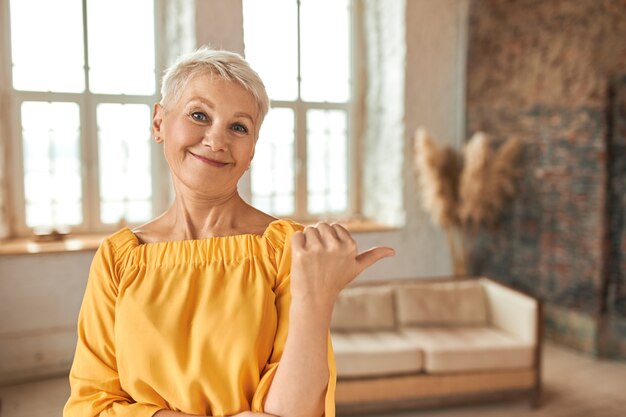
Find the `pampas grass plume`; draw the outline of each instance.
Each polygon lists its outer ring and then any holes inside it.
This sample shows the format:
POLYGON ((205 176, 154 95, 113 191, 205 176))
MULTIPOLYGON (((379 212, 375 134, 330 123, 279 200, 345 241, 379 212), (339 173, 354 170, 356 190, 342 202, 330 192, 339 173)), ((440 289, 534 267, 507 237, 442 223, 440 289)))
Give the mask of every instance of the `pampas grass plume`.
POLYGON ((521 141, 514 139, 508 140, 494 152, 489 138, 482 132, 475 133, 465 146, 463 158, 450 147, 439 147, 424 128, 419 128, 416 132, 414 140, 414 165, 421 186, 422 204, 434 222, 442 227, 446 234, 456 276, 466 275, 469 257, 467 240, 474 236, 480 226, 491 226, 498 220, 507 201, 514 194, 517 171, 516 164, 521 148, 521 141))
POLYGON ((507 201, 513 194, 515 189, 516 169, 516 162, 521 149, 521 142, 515 138, 507 141, 494 153, 491 149, 491 141, 484 133, 478 132, 468 142, 465 149, 465 167, 461 175, 460 184, 460 200, 459 215, 461 222, 471 229, 475 229, 482 225, 490 226, 496 223, 507 201))
POLYGON ((446 228, 458 223, 457 209, 458 197, 458 181, 460 168, 460 162, 457 154, 450 148, 437 146, 428 133, 424 128, 419 128, 416 132, 414 140, 414 165, 418 174, 422 191, 422 203, 425 209, 429 212, 434 223, 446 228))
POLYGON ((476 226, 483 223, 487 214, 484 209, 489 205, 485 199, 491 198, 488 191, 487 179, 489 176, 490 148, 489 141, 486 135, 481 132, 476 132, 468 142, 465 147, 464 153, 465 165, 460 178, 460 198, 459 215, 461 223, 472 226, 476 226))
MULTIPOLYGON (((516 138, 511 138, 501 145, 494 158, 494 163, 491 181, 492 181, 491 188, 505 199, 512 197, 515 191, 515 183, 518 173, 518 166, 517 162, 521 152, 521 141, 516 138)), ((501 209, 503 201, 499 207, 501 209)))

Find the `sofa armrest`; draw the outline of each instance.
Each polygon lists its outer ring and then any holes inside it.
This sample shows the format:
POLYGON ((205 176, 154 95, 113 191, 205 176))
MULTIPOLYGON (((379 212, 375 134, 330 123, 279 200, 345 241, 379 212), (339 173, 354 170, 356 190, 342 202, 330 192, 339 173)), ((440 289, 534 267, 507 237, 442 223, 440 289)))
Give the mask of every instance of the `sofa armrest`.
POLYGON ((539 344, 540 331, 540 302, 539 300, 524 293, 489 279, 481 278, 485 291, 490 314, 490 323, 494 326, 518 337, 525 342, 535 345, 539 344))

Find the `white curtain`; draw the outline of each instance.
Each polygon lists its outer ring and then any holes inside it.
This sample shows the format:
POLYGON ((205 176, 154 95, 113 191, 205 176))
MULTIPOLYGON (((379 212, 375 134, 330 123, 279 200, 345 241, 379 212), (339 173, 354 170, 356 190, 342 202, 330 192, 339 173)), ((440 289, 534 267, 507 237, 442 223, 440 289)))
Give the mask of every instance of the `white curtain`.
POLYGON ((161 44, 164 45, 161 56, 163 68, 166 68, 174 62, 179 55, 193 51, 196 47, 195 24, 196 5, 194 0, 174 0, 164 2, 163 13, 160 23, 159 37, 161 36, 161 44))

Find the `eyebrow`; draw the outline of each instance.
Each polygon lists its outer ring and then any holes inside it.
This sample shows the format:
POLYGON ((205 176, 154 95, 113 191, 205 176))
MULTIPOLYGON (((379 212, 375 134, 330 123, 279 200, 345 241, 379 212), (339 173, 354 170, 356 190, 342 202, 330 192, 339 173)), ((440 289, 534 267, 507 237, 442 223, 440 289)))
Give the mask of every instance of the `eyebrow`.
MULTIPOLYGON (((215 107, 214 103, 202 97, 198 96, 194 96, 189 99, 189 101, 199 101, 206 105, 212 109, 215 107)), ((248 119, 253 123, 255 123, 254 119, 250 114, 243 112, 236 112, 234 116, 237 117, 243 117, 248 119)))
POLYGON ((234 114, 236 115, 234 116, 238 117, 242 117, 247 118, 253 123, 254 123, 254 118, 253 120, 252 116, 247 113, 242 112, 238 112, 234 114))

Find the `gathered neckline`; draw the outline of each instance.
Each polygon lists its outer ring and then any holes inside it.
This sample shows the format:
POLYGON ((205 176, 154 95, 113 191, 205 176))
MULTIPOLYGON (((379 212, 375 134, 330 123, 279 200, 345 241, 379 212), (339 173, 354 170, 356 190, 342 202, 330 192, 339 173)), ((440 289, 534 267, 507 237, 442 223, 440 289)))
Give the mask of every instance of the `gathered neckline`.
POLYGON ((126 227, 121 230, 131 234, 137 246, 145 246, 171 244, 180 244, 202 242, 209 242, 222 239, 226 240, 235 239, 261 238, 265 237, 268 233, 277 223, 286 222, 293 222, 288 219, 277 219, 270 222, 261 234, 251 233, 244 233, 222 236, 213 236, 197 239, 167 240, 152 242, 142 242, 134 232, 130 228, 126 227))
POLYGON ((301 225, 290 219, 275 219, 268 224, 263 234, 255 234, 251 233, 223 236, 215 236, 199 239, 176 240, 144 243, 140 243, 138 237, 127 227, 122 228, 108 239, 116 254, 132 264, 156 266, 175 265, 204 264, 215 262, 240 262, 255 258, 268 259, 273 259, 276 251, 280 251, 286 244, 288 237, 295 232, 302 229, 301 225))

